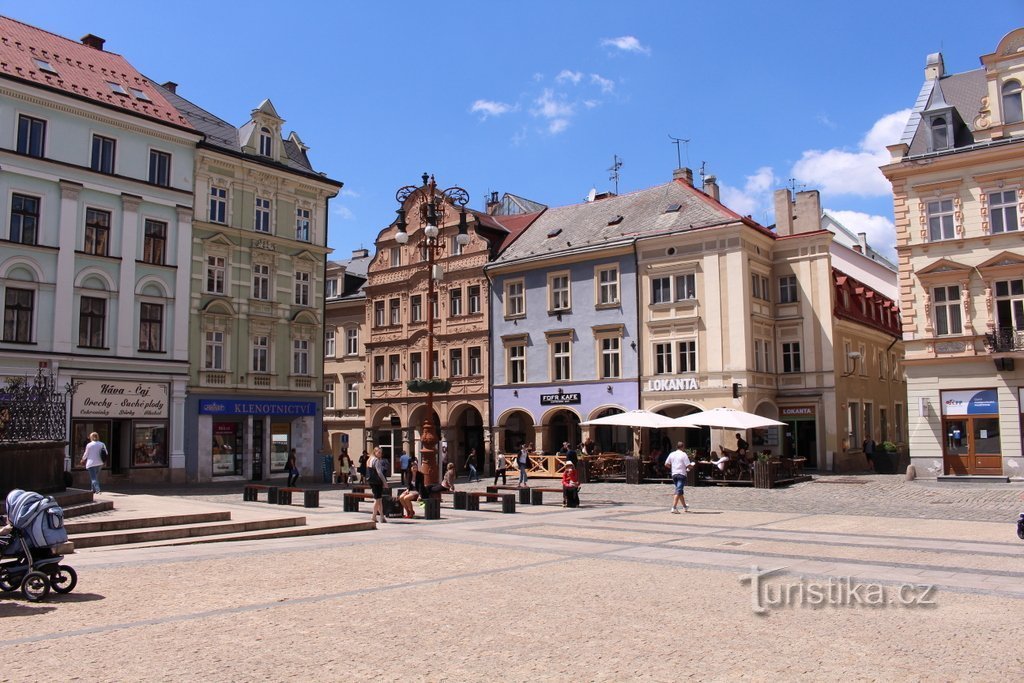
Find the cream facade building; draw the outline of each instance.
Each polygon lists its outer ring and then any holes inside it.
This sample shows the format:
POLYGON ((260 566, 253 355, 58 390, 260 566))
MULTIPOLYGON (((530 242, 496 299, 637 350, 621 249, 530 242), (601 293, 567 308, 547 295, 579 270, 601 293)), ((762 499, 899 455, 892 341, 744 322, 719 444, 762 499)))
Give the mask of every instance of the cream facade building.
POLYGON ((941 53, 927 56, 925 80, 901 141, 889 147, 893 160, 881 169, 893 185, 899 267, 899 280, 908 385, 911 459, 919 476, 1012 476, 1024 472, 1021 432, 1024 406, 1024 120, 1021 91, 1024 81, 1024 27, 1008 33, 991 54, 981 56, 981 69, 947 75, 941 53))

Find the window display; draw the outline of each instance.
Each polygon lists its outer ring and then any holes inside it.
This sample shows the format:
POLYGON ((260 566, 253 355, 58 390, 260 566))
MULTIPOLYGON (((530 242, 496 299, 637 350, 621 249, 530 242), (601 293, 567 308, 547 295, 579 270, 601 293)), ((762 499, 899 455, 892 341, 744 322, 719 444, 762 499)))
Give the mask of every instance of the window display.
POLYGON ((272 423, 271 428, 270 464, 271 472, 283 472, 289 455, 290 445, 290 423, 272 423))
POLYGON ((213 476, 241 475, 242 451, 242 424, 235 422, 213 422, 212 471, 213 476))
POLYGON ((142 423, 136 422, 134 426, 132 460, 132 467, 164 467, 168 466, 167 445, 167 429, 165 423, 142 423))
MULTIPOLYGON (((87 420, 72 420, 72 437, 70 446, 71 462, 74 469, 85 469, 81 464, 81 458, 86 444, 90 442, 89 436, 90 432, 97 432, 102 442, 107 446, 108 452, 114 452, 114 446, 111 441, 111 422, 103 420, 99 421, 87 420)), ((109 468, 109 460, 105 466, 109 468)))

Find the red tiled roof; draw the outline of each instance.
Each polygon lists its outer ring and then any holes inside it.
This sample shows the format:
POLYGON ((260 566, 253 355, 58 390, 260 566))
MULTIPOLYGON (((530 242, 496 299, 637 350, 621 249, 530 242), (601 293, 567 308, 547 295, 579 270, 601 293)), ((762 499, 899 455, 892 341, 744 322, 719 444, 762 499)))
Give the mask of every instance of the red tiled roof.
POLYGON ((500 238, 500 243, 496 244, 496 252, 499 253, 518 238, 544 211, 522 214, 495 216, 481 212, 474 212, 481 224, 481 225, 497 229, 506 233, 500 238))
POLYGON ((97 49, 0 15, 0 77, 19 81, 62 92, 75 97, 182 128, 193 129, 188 121, 162 96, 160 92, 123 57, 115 53, 97 49), (150 98, 150 103, 137 99, 128 88, 140 91, 150 98), (57 74, 43 70, 34 60, 46 61, 57 74), (120 96, 107 83, 117 83, 128 93, 120 96))

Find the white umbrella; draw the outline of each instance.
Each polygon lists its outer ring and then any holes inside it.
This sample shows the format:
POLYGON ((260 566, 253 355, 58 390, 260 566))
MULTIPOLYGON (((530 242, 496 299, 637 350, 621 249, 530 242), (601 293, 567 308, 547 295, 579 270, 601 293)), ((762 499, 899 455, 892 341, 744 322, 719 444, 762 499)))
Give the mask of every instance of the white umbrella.
POLYGON ((706 411, 692 414, 674 419, 674 426, 681 427, 712 427, 743 430, 784 425, 785 423, 743 411, 727 408, 716 408, 706 411))
POLYGON ((641 428, 673 428, 682 426, 674 419, 654 412, 638 409, 610 415, 579 423, 588 426, 621 426, 641 428))

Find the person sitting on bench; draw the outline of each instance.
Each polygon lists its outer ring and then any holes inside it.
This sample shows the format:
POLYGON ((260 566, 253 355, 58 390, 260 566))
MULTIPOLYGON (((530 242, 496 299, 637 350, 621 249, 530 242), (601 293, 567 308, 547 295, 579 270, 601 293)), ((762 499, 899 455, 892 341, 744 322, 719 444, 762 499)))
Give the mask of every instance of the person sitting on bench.
POLYGON ((455 483, 456 475, 455 464, 452 462, 448 462, 443 478, 440 484, 434 484, 430 486, 429 491, 431 494, 444 491, 451 492, 455 491, 455 483))
POLYGON ((562 481, 563 493, 563 507, 575 508, 579 506, 579 479, 578 474, 571 460, 567 460, 563 469, 562 481))
POLYGON ((419 471, 417 463, 415 459, 410 460, 408 471, 409 484, 407 490, 399 496, 399 501, 403 508, 403 516, 406 518, 415 518, 415 513, 412 504, 423 497, 425 492, 424 477, 423 473, 419 471))

